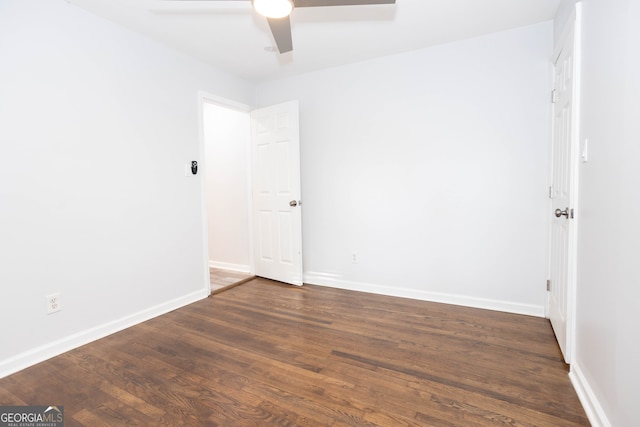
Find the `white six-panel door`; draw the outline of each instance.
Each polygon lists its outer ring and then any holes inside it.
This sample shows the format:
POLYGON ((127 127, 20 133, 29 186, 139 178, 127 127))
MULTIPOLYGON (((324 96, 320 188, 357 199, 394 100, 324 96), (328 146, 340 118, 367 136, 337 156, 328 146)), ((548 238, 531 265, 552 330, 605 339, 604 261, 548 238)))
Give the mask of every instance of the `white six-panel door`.
POLYGON ((550 260, 549 267, 549 317, 561 350, 567 363, 571 358, 571 345, 572 297, 572 267, 575 254, 572 253, 573 225, 573 203, 575 199, 572 195, 575 163, 574 140, 576 132, 575 77, 574 31, 572 26, 557 55, 554 65, 553 121, 551 188, 550 194, 551 198, 550 260))
POLYGON ((302 285, 302 245, 300 183, 300 158, 298 112, 298 101, 292 101, 252 111, 251 116, 253 179, 254 257, 255 275, 295 285, 302 285))

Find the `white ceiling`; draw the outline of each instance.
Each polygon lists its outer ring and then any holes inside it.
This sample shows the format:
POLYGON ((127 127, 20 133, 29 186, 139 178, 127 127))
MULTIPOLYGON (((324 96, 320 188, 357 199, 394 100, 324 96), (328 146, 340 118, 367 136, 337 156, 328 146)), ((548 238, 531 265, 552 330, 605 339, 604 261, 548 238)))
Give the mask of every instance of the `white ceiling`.
POLYGON ((398 0, 395 5, 320 7, 295 9, 291 16, 294 51, 281 55, 264 49, 275 45, 266 20, 252 10, 250 0, 173 0, 66 0, 71 3, 113 21, 208 63, 251 81, 258 82, 416 49, 532 24, 552 19, 561 0, 398 0))

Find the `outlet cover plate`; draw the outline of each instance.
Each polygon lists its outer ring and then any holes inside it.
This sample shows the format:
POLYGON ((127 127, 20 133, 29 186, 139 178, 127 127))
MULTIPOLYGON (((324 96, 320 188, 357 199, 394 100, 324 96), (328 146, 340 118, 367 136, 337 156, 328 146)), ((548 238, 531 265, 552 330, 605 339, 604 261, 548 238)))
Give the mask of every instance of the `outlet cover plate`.
POLYGON ((46 296, 47 312, 47 314, 51 314, 57 312, 61 310, 60 299, 60 293, 57 293, 46 296))

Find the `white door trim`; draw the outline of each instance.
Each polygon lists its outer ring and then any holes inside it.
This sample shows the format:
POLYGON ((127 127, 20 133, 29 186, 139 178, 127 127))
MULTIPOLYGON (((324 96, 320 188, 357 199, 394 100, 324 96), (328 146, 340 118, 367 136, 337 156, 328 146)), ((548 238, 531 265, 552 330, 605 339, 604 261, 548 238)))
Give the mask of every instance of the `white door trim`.
MULTIPOLYGON (((200 163, 204 162, 205 156, 204 113, 204 104, 207 103, 243 112, 249 114, 252 109, 249 105, 241 103, 203 91, 198 91, 198 115, 199 137, 199 145, 198 154, 200 163)), ((208 236, 208 223, 207 208, 205 168, 202 168, 201 183, 201 217, 203 233, 204 272, 204 282, 207 290, 210 291, 209 257, 208 236)), ((253 223, 252 214, 253 210, 252 203, 252 168, 247 166, 247 179, 248 189, 247 193, 248 211, 249 250, 250 270, 249 274, 253 275, 255 271, 253 252, 253 223)), ((247 149, 247 164, 251 166, 251 142, 249 138, 247 149)))

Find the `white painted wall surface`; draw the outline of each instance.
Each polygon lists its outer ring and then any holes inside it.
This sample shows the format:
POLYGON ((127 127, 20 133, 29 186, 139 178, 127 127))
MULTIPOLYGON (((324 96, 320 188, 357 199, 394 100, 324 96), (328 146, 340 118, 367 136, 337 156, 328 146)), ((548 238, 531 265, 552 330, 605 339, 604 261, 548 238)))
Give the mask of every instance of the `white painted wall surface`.
POLYGON ((251 271, 250 252, 249 190, 248 175, 250 164, 250 128, 249 113, 223 107, 209 103, 204 103, 203 110, 206 163, 206 183, 208 226, 209 260, 211 266, 246 272, 251 271))
POLYGON ((90 340, 205 296, 207 283, 201 177, 184 177, 184 163, 199 158, 198 89, 250 104, 254 88, 243 81, 195 61, 59 0, 4 0, 0 2, 0 204, 0 333, 0 376, 90 340), (60 292, 62 312, 46 315, 45 295, 60 292))
POLYGON ((542 315, 545 297, 545 261, 547 230, 547 175, 550 126, 550 60, 554 26, 550 22, 258 85, 257 104, 262 106, 299 98, 300 108, 305 282, 542 315), (355 251, 358 263, 351 260, 355 251))
POLYGON ((567 22, 575 17, 575 5, 577 0, 561 0, 559 4, 557 12, 554 18, 554 45, 557 45, 559 42, 563 32, 565 30, 567 22))
POLYGON ((592 412, 592 425, 597 426, 631 427, 640 424, 640 407, 637 400, 640 395, 640 341, 637 334, 640 321, 640 193, 638 189, 640 174, 638 163, 640 156, 640 50, 640 3, 634 0, 584 0, 583 5, 584 27, 582 129, 582 142, 588 138, 588 161, 580 166, 580 188, 577 296, 577 341, 572 373, 583 396, 586 408, 592 412))

